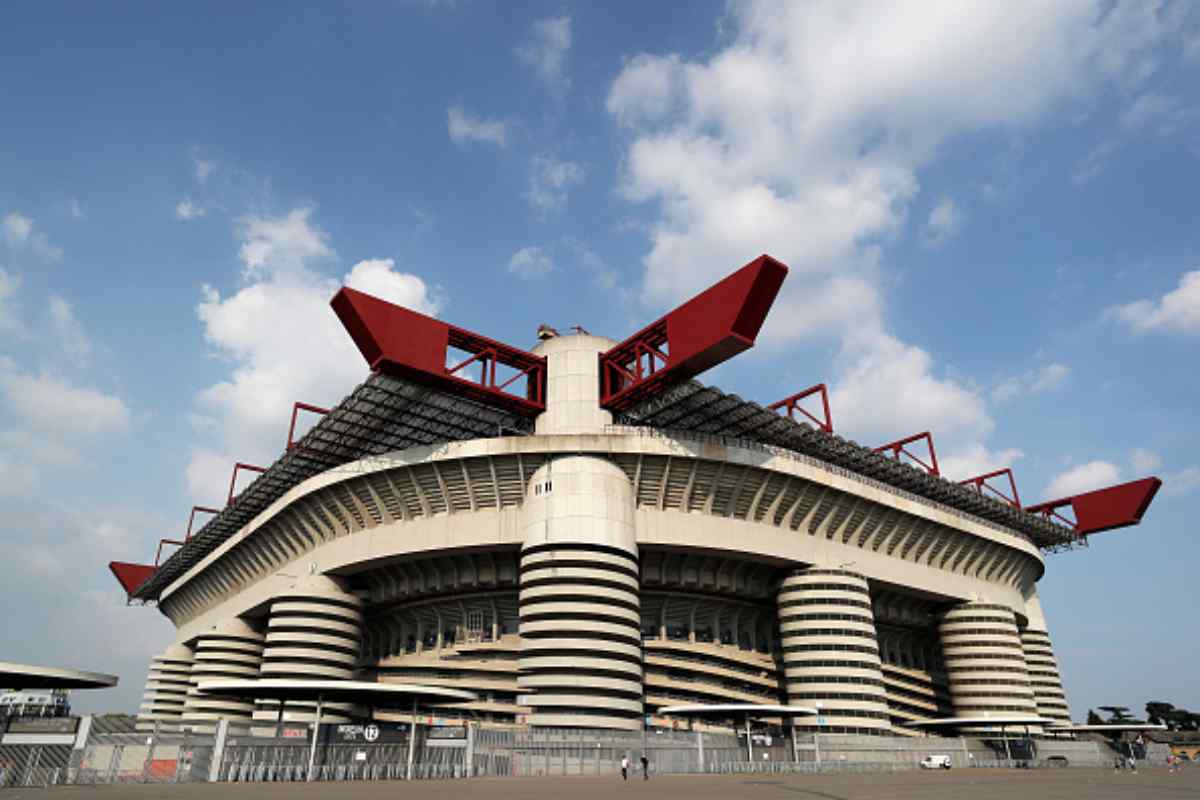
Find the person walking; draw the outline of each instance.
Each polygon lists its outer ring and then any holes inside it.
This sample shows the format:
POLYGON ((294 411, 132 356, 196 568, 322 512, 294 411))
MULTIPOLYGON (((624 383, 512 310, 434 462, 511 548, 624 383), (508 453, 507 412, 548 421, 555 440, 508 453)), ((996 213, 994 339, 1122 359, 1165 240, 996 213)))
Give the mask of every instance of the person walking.
POLYGON ((642 768, 643 772, 643 779, 648 781, 648 758, 644 752, 643 752, 640 758, 642 768))
POLYGON ((623 780, 627 781, 628 777, 628 771, 629 761, 627 755, 622 757, 621 762, 621 773, 623 780))

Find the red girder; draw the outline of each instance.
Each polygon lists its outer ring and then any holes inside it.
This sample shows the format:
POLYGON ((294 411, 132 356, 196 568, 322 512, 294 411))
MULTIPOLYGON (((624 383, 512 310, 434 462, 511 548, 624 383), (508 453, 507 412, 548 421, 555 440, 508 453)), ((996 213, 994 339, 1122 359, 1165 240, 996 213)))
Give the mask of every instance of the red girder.
POLYGON ((1163 482, 1155 476, 1137 480, 1069 497, 1037 504, 1026 508, 1028 512, 1041 514, 1048 519, 1056 519, 1071 527, 1081 536, 1138 524, 1163 482), (1074 522, 1058 512, 1067 506, 1071 507, 1075 517, 1074 522))
POLYGON ((231 478, 228 498, 227 499, 227 505, 232 504, 234 499, 234 491, 237 475, 240 470, 255 471, 253 472, 263 473, 267 472, 267 468, 259 466, 239 462, 235 464, 231 478))
POLYGON ((528 417, 535 416, 545 410, 546 359, 344 286, 330 302, 334 310, 371 368, 426 384, 447 388, 460 395, 528 417), (476 361, 480 362, 481 379, 478 383, 461 378, 457 373, 476 361), (456 366, 446 366, 450 347, 468 352, 472 356, 456 366), (511 368, 516 374, 498 383, 497 364, 511 368), (525 377, 525 395, 514 393, 507 387, 525 377))
POLYGON ((1015 508, 1021 510, 1021 506, 1014 476, 1011 469, 1007 467, 960 481, 961 485, 973 485, 979 493, 983 495, 983 490, 987 489, 1015 508), (1011 498, 986 482, 990 479, 998 477, 1007 474, 1012 494, 1011 498))
POLYGON ((216 514, 221 513, 219 509, 209 507, 193 506, 189 516, 189 520, 185 536, 185 541, 190 540, 195 515, 198 511, 200 512, 212 514, 216 514))
POLYGON ((302 410, 321 415, 325 415, 331 412, 328 409, 301 402, 295 402, 293 406, 289 428, 287 441, 286 450, 291 450, 294 445, 294 434, 297 420, 298 412, 302 410))
POLYGON ((172 544, 182 546, 186 543, 182 540, 167 539, 165 538, 160 540, 156 554, 154 565, 155 569, 160 565, 162 550, 164 544, 172 544))
POLYGON ((676 383, 691 378, 753 346, 754 342, 788 272, 786 265, 764 254, 600 356, 601 406, 612 411, 622 411, 676 383))
POLYGON ((827 433, 833 434, 832 420, 827 388, 824 382, 816 385, 778 401, 768 406, 769 410, 785 409, 788 418, 795 419, 794 412, 798 411, 827 433), (824 419, 821 420, 800 405, 799 401, 817 393, 821 395, 824 419))
POLYGON ((901 455, 905 455, 932 475, 939 477, 940 473, 932 437, 930 431, 926 431, 874 448, 875 452, 890 451, 895 459, 899 461, 901 455), (931 464, 927 463, 903 446, 922 440, 926 440, 931 464))
POLYGON ((156 570, 156 566, 113 561, 109 563, 110 570, 128 596, 129 596, 151 576, 156 570))

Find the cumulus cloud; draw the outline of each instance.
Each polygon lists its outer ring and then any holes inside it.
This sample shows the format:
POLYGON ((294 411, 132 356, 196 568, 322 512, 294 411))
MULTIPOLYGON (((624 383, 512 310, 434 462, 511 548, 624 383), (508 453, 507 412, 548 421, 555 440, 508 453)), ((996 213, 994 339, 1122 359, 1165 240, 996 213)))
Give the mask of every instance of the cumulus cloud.
POLYGON ((192 159, 194 176, 196 181, 202 186, 206 184, 210 176, 217 168, 217 162, 206 158, 202 157, 200 148, 197 147, 192 149, 192 159))
POLYGON ((533 70, 540 80, 554 93, 563 95, 570 87, 570 78, 566 73, 565 61, 572 42, 571 18, 565 15, 537 20, 532 25, 527 38, 515 49, 518 59, 533 70))
POLYGON ((543 276, 554 270, 554 264, 548 253, 540 247, 535 246, 523 247, 512 255, 508 264, 508 271, 522 278, 527 279, 543 276))
POLYGON ((1163 490, 1167 495, 1176 496, 1189 493, 1200 488, 1200 467, 1192 466, 1164 477, 1163 490))
POLYGON ((1200 332, 1200 269, 1182 274, 1178 287, 1156 300, 1143 299, 1109 309, 1106 315, 1125 324, 1136 333, 1161 332, 1194 333, 1200 332))
POLYGON ((206 213, 206 209, 193 203, 190 198, 185 198, 177 204, 175 211, 176 217, 181 220, 188 221, 204 216, 206 213))
POLYGON ((931 212, 922 232, 923 239, 928 246, 938 247, 957 236, 965 221, 965 215, 959 208, 953 198, 945 197, 938 202, 931 212))
POLYGON ((507 146, 510 130, 510 124, 501 120, 491 120, 472 116, 459 105, 448 107, 447 116, 448 132, 452 141, 460 144, 470 142, 484 142, 503 147, 507 146))
POLYGON ((34 374, 23 371, 10 361, 0 361, 0 390, 14 419, 34 429, 59 433, 92 436, 127 432, 130 422, 130 411, 121 399, 98 389, 76 385, 60 377, 46 373, 34 374))
MULTIPOLYGON (((980 131, 1020 131, 1070 99, 1083 97, 1103 83, 1122 81, 1172 29, 1151 7, 1109 6, 1081 0, 996 6, 947 2, 821 2, 789 4, 748 0, 730 5, 728 37, 712 55, 691 61, 677 54, 638 54, 629 59, 611 86, 606 108, 629 135, 620 188, 629 201, 655 203, 641 299, 656 307, 677 303, 764 251, 786 262, 793 270, 762 333, 767 344, 825 337, 841 339, 837 368, 843 375, 837 416, 874 433, 898 434, 931 427, 968 453, 993 426, 979 390, 939 374, 929 353, 900 341, 886 329, 880 287, 886 286, 881 246, 905 226, 920 189, 919 174, 952 138, 980 131), (881 404, 866 392, 886 387, 902 401, 881 404), (921 409, 944 408, 950 416, 942 419, 921 409)), ((939 236, 962 222, 946 205, 933 221, 939 236)))
POLYGON ((341 283, 427 314, 436 314, 440 306, 428 285, 418 276, 399 271, 392 259, 367 259, 354 264, 339 283, 316 268, 334 255, 326 233, 312 222, 310 209, 298 209, 283 215, 246 217, 237 226, 245 285, 229 296, 205 286, 197 310, 206 341, 216 356, 230 363, 229 376, 201 391, 196 399, 193 423, 207 439, 193 449, 185 477, 196 502, 215 502, 224 498, 233 462, 270 463, 282 450, 288 411, 296 399, 328 406, 336 403, 366 377, 366 365, 328 305, 341 283))
POLYGON ((1122 471, 1119 465, 1101 460, 1094 460, 1070 468, 1054 476, 1045 489, 1043 495, 1049 499, 1056 499, 1102 488, 1120 482, 1122 478, 1122 471))
POLYGON ((10 274, 0 267, 0 334, 20 334, 24 330, 17 316, 16 304, 14 300, 20 287, 21 281, 19 276, 10 274))
POLYGON ((70 201, 69 211, 72 218, 76 220, 81 220, 86 219, 86 213, 78 198, 72 197, 70 201))
POLYGON ((570 189, 582 183, 586 177, 586 171, 582 165, 573 161, 560 160, 553 156, 534 156, 532 162, 530 185, 527 197, 531 205, 542 218, 552 212, 559 212, 566 206, 570 189))
POLYGON ((1141 448, 1136 448, 1131 452, 1130 459, 1130 463, 1132 468, 1135 473, 1150 473, 1162 466, 1162 459, 1154 452, 1141 448))
POLYGON ((64 355, 76 366, 86 364, 92 352, 92 344, 85 332, 82 324, 75 315, 73 306, 61 296, 51 295, 49 302, 49 311, 52 331, 64 355))
POLYGON ((27 247, 41 257, 51 260, 59 260, 64 252, 58 247, 52 244, 44 234, 36 229, 34 220, 18 211, 13 211, 6 215, 1 226, 6 243, 14 249, 18 249, 27 247))
POLYGON ((1070 366, 1058 363, 1049 363, 1021 375, 1007 378, 992 389, 991 396, 994 403, 1005 403, 1024 395, 1036 394, 1056 390, 1065 383, 1070 374, 1070 366))

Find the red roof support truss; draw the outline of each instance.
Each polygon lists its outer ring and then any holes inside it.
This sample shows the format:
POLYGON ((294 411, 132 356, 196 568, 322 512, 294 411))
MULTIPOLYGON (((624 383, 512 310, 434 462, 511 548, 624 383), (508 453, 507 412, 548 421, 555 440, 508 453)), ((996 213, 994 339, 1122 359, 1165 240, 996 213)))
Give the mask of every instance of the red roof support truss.
POLYGON ((295 402, 293 406, 289 428, 286 449, 291 450, 295 444, 294 439, 298 413, 302 410, 321 415, 325 415, 329 413, 329 409, 324 408, 301 402, 295 402))
POLYGON ((1041 514, 1048 519, 1055 520, 1070 527, 1080 536, 1138 524, 1163 482, 1155 476, 1142 479, 1056 500, 1041 503, 1025 508, 1028 512, 1041 514), (1069 507, 1074 517, 1074 521, 1060 512, 1069 507))
POLYGON ((209 507, 193 506, 190 513, 187 529, 185 533, 185 541, 189 540, 192 530, 195 516, 197 512, 212 514, 214 515, 220 513, 219 509, 209 507))
POLYGON ((1007 467, 958 482, 962 484, 972 486, 982 495, 986 489, 1016 509, 1021 510, 1021 505, 1012 469, 1007 467), (988 483, 989 480, 1007 475, 1011 493, 1011 497, 988 483))
POLYGON ((899 461, 902 455, 906 456, 930 474, 936 476, 940 475, 936 454, 932 437, 930 431, 926 431, 874 448, 875 452, 890 452, 893 457, 899 461), (926 441, 928 453, 928 463, 905 446, 921 441, 926 441))
POLYGON ((227 505, 232 504, 234 500, 234 492, 236 481, 239 471, 243 470, 256 472, 261 474, 268 470, 264 467, 238 462, 234 467, 231 478, 229 492, 227 500, 227 505))
POLYGON ((495 406, 526 417, 535 416, 545 410, 546 360, 539 356, 343 286, 330 303, 371 369, 447 389, 485 404, 495 406), (466 352, 466 359, 451 365, 451 348, 466 352), (477 363, 479 367, 479 381, 466 378, 467 368, 477 363), (524 382, 523 393, 515 385, 524 382))
POLYGON ((784 410, 788 418, 795 419, 795 412, 799 412, 825 432, 832 434, 833 430, 827 387, 823 382, 778 401, 768 406, 768 410, 784 410), (800 405, 800 401, 816 394, 820 394, 823 413, 823 420, 818 418, 812 413, 800 405))
POLYGON ((764 254, 600 356, 601 406, 611 411, 623 411, 677 383, 687 380, 753 346, 754 342, 787 274, 787 266, 764 254))

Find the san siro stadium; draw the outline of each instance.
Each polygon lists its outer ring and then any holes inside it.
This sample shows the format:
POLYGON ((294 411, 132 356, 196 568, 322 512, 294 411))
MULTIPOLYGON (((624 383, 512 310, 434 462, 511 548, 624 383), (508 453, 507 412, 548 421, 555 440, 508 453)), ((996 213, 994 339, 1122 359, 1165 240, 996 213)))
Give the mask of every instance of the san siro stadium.
MULTIPOLYGON (((470 690, 478 699, 438 713, 496 726, 629 730, 679 724, 662 710, 682 706, 799 706, 817 711, 793 721, 796 731, 913 736, 928 722, 1010 717, 1038 721, 1026 729, 1043 736, 1071 721, 1037 588, 1049 553, 1077 548, 1095 533, 1138 523, 1161 483, 1153 478, 1023 507, 1008 469, 959 481, 941 476, 929 432, 870 448, 840 437, 822 384, 766 406, 695 380, 701 373, 752 346, 788 269, 764 255, 621 343, 585 332, 540 329, 537 346, 523 350, 344 287, 331 304, 371 371, 336 408, 295 405, 320 419, 268 466, 238 464, 225 505, 181 539, 162 541, 154 564, 110 564, 132 603, 153 604, 176 626, 176 640, 150 663, 140 721, 210 730, 216 720, 275 723, 280 711, 273 701, 200 692, 199 685, 214 678, 313 679, 410 684, 470 690), (243 472, 255 478, 234 494, 243 472)), ((324 707, 323 720, 350 723, 368 710, 335 702, 324 707)), ((311 722, 313 704, 292 702, 282 710, 286 722, 311 722)))

